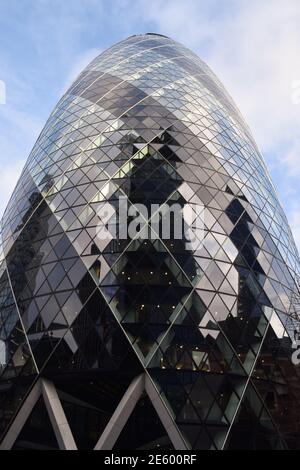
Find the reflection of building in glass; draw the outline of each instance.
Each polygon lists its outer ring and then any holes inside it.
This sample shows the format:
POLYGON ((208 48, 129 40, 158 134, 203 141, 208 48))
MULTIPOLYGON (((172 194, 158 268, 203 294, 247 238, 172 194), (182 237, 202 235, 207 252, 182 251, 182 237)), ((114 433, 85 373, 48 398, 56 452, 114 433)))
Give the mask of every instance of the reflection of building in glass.
POLYGON ((120 449, 273 449, 300 448, 299 370, 291 363, 292 343, 298 319, 291 312, 298 293, 299 258, 286 218, 277 199, 262 158, 248 129, 235 105, 211 70, 194 54, 181 45, 161 35, 148 34, 129 38, 104 52, 84 70, 54 109, 31 154, 1 223, 0 280, 0 448, 31 449, 77 448, 120 449), (101 240, 97 235, 99 209, 107 202, 116 207, 123 196, 128 197, 128 205, 177 203, 181 206, 203 203, 205 207, 205 243, 196 250, 187 249, 184 240, 121 239, 101 240))

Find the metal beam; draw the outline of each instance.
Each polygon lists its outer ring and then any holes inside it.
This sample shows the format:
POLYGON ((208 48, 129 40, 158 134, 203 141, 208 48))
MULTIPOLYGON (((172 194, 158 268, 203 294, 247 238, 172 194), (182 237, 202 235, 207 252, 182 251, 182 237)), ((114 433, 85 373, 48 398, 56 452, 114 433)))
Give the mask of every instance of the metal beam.
POLYGON ((51 423, 59 446, 60 450, 78 450, 68 422, 53 382, 42 378, 42 392, 44 400, 51 423))
MULTIPOLYGON (((146 392, 164 427, 173 445, 176 450, 186 450, 190 448, 181 434, 169 410, 163 402, 161 397, 155 386, 150 378, 145 372, 134 379, 129 386, 97 443, 94 450, 112 450, 116 442, 144 391, 146 392)), ((11 450, 38 400, 42 395, 60 450, 78 450, 54 384, 50 381, 46 379, 39 379, 33 387, 13 421, 7 433, 0 446, 0 450, 11 450)))
POLYGON ((185 441, 171 415, 151 380, 146 373, 144 373, 134 379, 128 388, 95 447, 95 450, 112 450, 118 438, 127 422, 137 403, 145 390, 164 427, 173 445, 176 450, 186 450, 190 448, 185 441))
POLYGON ((135 407, 145 388, 145 374, 141 374, 132 381, 124 395, 110 420, 96 445, 94 450, 111 450, 116 442, 121 432, 135 407))
POLYGON ((150 378, 145 374, 145 387, 147 394, 161 421, 173 445, 175 450, 186 450, 191 449, 185 441, 167 407, 163 402, 161 397, 150 378))
POLYGON ((14 419, 11 425, 0 446, 0 450, 11 450, 18 437, 20 433, 42 393, 41 386, 41 380, 38 380, 33 387, 21 407, 14 419))

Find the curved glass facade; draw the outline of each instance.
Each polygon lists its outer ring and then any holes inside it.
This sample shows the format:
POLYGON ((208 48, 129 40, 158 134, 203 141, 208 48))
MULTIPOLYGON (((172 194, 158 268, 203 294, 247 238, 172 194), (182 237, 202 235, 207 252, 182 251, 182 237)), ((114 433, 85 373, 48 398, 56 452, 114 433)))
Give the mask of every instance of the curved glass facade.
MULTIPOLYGON (((292 343, 298 325, 293 310, 298 291, 299 258, 288 223, 278 200, 263 159, 248 128, 231 98, 211 70, 195 54, 176 42, 162 35, 147 34, 130 37, 101 54, 83 71, 55 108, 33 148, 1 223, 0 278, 0 432, 3 443, 9 438, 14 423, 25 412, 33 389, 42 378, 54 385, 77 448, 151 449, 160 448, 213 449, 273 449, 300 448, 299 370, 292 362, 292 343), (132 210, 138 205, 177 203, 181 208, 201 203, 205 208, 204 242, 193 250, 174 236, 154 239, 117 237, 104 241, 98 237, 99 211, 106 202, 116 208, 122 198, 132 210), (107 436, 116 412, 123 416, 131 405, 126 399, 138 376, 144 381, 133 409, 124 420, 119 433, 112 441, 107 436)), ((49 407, 41 397, 24 419, 22 430, 10 443, 16 449, 61 447, 48 417, 49 407)))

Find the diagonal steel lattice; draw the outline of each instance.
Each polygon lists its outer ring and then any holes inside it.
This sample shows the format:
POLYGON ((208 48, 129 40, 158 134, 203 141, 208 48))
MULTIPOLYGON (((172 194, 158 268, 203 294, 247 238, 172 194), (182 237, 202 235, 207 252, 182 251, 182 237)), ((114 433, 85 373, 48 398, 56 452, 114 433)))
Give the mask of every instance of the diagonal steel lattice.
MULTIPOLYGON (((165 36, 146 34, 131 37, 105 51, 82 72, 56 106, 34 146, 1 222, 0 286, 0 429, 3 441, 20 447, 20 437, 13 430, 18 416, 29 417, 24 410, 34 387, 52 391, 63 406, 47 408, 54 424, 58 413, 71 403, 75 410, 79 403, 97 417, 97 429, 84 445, 93 448, 110 444, 118 448, 127 436, 114 434, 113 422, 121 422, 124 433, 130 420, 144 424, 148 421, 130 407, 131 390, 144 381, 134 404, 146 409, 152 403, 162 422, 162 427, 152 418, 149 435, 144 432, 127 443, 135 448, 159 445, 196 449, 275 448, 299 448, 299 371, 290 361, 293 333, 291 309, 298 289, 299 258, 289 226, 261 155, 248 128, 231 98, 211 70, 191 51, 165 36), (114 206, 125 195, 129 207, 176 202, 183 206, 201 203, 205 206, 205 242, 195 250, 187 249, 181 239, 124 239, 100 240, 97 236, 100 209, 107 201, 114 206)), ((83 445, 80 433, 72 429, 72 414, 62 422, 69 422, 79 449, 83 445)), ((62 429, 56 428, 62 449, 75 442, 72 436, 64 442, 62 429)))

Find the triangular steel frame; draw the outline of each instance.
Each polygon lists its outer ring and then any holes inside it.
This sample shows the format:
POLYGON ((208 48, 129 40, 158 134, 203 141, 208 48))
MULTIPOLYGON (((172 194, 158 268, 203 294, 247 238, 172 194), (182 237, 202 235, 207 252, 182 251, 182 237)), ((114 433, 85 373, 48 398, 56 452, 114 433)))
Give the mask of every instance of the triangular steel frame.
MULTIPOLYGON (((168 436, 173 445, 176 450, 188 450, 189 446, 178 429, 174 420, 163 402, 161 397, 147 373, 144 373, 134 378, 127 389, 106 427, 102 433, 94 449, 95 450, 112 450, 116 442, 144 391, 146 392, 165 429, 168 436)), ((35 383, 11 424, 0 446, 0 450, 11 450, 40 397, 42 396, 50 419, 51 424, 57 440, 58 444, 60 450, 78 450, 69 424, 66 417, 54 383, 47 379, 41 378, 35 383)))
POLYGON ((40 378, 34 385, 14 419, 3 440, 0 445, 0 450, 11 450, 15 443, 18 437, 40 397, 42 396, 50 419, 51 424, 57 440, 58 445, 60 450, 76 450, 77 448, 68 422, 59 398, 54 383, 44 378, 40 378))

